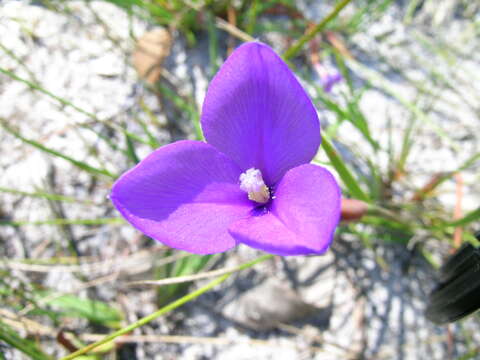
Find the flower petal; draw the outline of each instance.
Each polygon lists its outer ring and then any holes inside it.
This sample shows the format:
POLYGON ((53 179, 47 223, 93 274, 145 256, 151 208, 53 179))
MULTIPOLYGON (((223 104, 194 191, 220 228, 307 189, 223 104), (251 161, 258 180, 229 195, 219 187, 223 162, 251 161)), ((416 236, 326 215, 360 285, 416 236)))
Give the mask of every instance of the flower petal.
POLYGON ((250 168, 260 169, 267 184, 272 187, 290 168, 309 162, 315 155, 320 143, 320 130, 318 117, 311 101, 289 68, 271 48, 258 42, 251 42, 243 45, 233 52, 210 83, 203 106, 201 122, 205 137, 207 141, 235 161, 244 171, 250 168))
POLYGON ((132 225, 147 235, 171 247, 199 254, 207 254, 225 251, 236 245, 235 241, 226 230, 231 223, 246 216, 252 208, 252 203, 239 188, 239 176, 241 171, 236 164, 210 145, 195 141, 179 141, 156 150, 134 168, 123 175, 113 186, 111 198, 115 206, 132 225))
POLYGON ((331 243, 340 215, 341 193, 337 182, 329 171, 316 165, 307 164, 294 168, 287 172, 274 191, 274 198, 270 205, 252 216, 235 222, 229 229, 233 237, 244 244, 275 254, 282 255, 318 254, 325 253, 331 243))

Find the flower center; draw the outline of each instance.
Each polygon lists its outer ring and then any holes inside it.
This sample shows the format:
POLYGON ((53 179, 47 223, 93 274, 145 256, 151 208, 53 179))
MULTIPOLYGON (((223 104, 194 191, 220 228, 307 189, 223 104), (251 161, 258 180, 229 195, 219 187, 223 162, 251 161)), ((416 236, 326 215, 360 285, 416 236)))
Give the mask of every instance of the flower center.
POLYGON ((240 175, 240 189, 248 193, 248 198, 251 200, 261 204, 264 204, 268 202, 270 198, 270 192, 268 188, 265 184, 261 174, 260 170, 254 168, 250 168, 245 172, 240 175))

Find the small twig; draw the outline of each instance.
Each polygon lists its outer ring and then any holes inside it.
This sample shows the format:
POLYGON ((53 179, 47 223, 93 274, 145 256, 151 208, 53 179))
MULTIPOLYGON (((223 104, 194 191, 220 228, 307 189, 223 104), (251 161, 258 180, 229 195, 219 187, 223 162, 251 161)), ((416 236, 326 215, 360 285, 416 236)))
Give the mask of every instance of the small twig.
POLYGON ((255 41, 256 39, 224 20, 216 16, 215 20, 215 24, 218 28, 227 32, 231 35, 243 41, 248 42, 255 41))
MULTIPOLYGON (((235 9, 230 3, 227 8, 227 19, 229 24, 235 28, 237 27, 237 18, 235 9)), ((228 38, 227 45, 227 55, 229 55, 233 52, 235 45, 235 39, 233 35, 231 34, 230 33, 228 38)))
POLYGON ((453 333, 451 324, 448 324, 447 327, 447 340, 446 338, 447 346, 447 351, 448 357, 449 359, 453 359, 454 348, 455 338, 453 333))
MULTIPOLYGON (((246 33, 241 30, 237 27, 217 16, 215 16, 215 24, 218 28, 227 32, 231 35, 241 40, 246 42, 255 41, 253 37, 246 33)), ((198 12, 202 11, 204 6, 205 6, 205 2, 199 3, 194 2, 189 0, 184 0, 184 4, 198 12)))
MULTIPOLYGON (((454 175, 456 182, 456 202, 453 217, 455 221, 463 217, 462 207, 463 189, 464 183, 463 178, 460 173, 454 175)), ((455 248, 459 248, 462 243, 462 233, 463 231, 461 226, 456 226, 454 232, 453 239, 453 243, 455 248)))
POLYGON ((222 276, 220 275, 228 274, 242 270, 243 266, 241 264, 240 266, 228 267, 221 269, 214 270, 197 274, 182 276, 172 277, 164 279, 158 280, 147 280, 130 282, 126 285, 147 285, 162 286, 187 282, 215 277, 222 276))
POLYGON ((438 173, 433 175, 432 177, 425 185, 415 192, 411 199, 411 201, 416 202, 418 202, 422 200, 428 195, 440 184, 447 178, 453 175, 449 172, 440 172, 438 173))
MULTIPOLYGON (((265 346, 279 346, 276 344, 270 343, 266 341, 254 339, 240 340, 236 340, 224 338, 189 336, 167 335, 124 335, 115 340, 115 344, 128 343, 168 343, 187 344, 191 343, 215 345, 227 345, 241 343, 245 343, 250 345, 265 346)), ((81 339, 87 341, 97 341, 103 338, 105 335, 97 334, 85 334, 80 336, 81 339)))
POLYGON ((331 44, 343 57, 353 59, 353 55, 350 52, 342 39, 336 34, 330 31, 326 31, 325 35, 327 39, 331 44))
MULTIPOLYGON (((284 344, 280 345, 276 343, 271 343, 267 341, 255 339, 247 339, 243 340, 212 337, 184 336, 171 335, 123 335, 114 340, 114 344, 131 343, 168 343, 187 344, 191 343, 215 345, 228 345, 241 343, 245 343, 254 346, 260 346, 275 347, 279 346, 292 347, 284 344)), ((55 329, 41 324, 35 321, 25 318, 20 318, 16 315, 6 310, 0 309, 0 314, 5 317, 3 320, 14 328, 22 331, 26 331, 29 335, 61 338, 66 340, 65 343, 70 343, 70 337, 77 337, 74 333, 67 331, 58 331, 55 329)), ((90 342, 98 341, 104 338, 104 334, 85 333, 78 335, 79 340, 90 342)))
POLYGON ((17 314, 13 313, 6 309, 0 309, 0 314, 3 322, 19 330, 27 332, 32 335, 44 335, 55 336, 55 331, 51 328, 29 319, 25 317, 21 317, 17 314))

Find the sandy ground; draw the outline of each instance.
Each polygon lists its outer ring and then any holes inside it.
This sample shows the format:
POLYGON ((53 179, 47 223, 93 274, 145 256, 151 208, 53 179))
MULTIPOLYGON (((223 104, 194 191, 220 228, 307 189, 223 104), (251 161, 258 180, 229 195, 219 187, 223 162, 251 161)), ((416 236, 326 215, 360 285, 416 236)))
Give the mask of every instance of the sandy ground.
MULTIPOLYGON (((332 250, 326 256, 278 259, 237 275, 232 280, 164 319, 137 330, 136 334, 196 336, 182 345, 162 342, 124 346, 121 357, 127 359, 338 359, 357 358, 380 359, 445 359, 464 353, 468 334, 478 343, 480 339, 478 322, 473 319, 447 328, 434 326, 424 318, 425 299, 433 285, 434 273, 413 247, 385 244, 375 238, 373 248, 364 247, 356 238, 340 233, 332 250), (449 347, 449 337, 453 334, 455 342, 449 347), (300 314, 304 317, 290 322, 300 314)), ((410 196, 413 186, 424 185, 435 173, 454 170, 479 149, 479 41, 468 37, 468 24, 446 16, 429 17, 427 12, 407 27, 401 21, 401 8, 394 6, 369 29, 348 39, 354 57, 369 68, 351 64, 358 85, 370 80, 373 85, 386 85, 405 99, 430 110, 427 116, 418 120, 412 157, 408 164, 411 175, 394 190, 396 197, 410 196), (440 56, 418 43, 433 36, 452 48, 453 59, 440 56), (420 94, 410 81, 421 83, 432 95, 420 94), (432 35, 429 29, 434 23, 441 30, 432 35), (433 69, 446 79, 432 79, 433 69)), ((75 15, 67 16, 19 1, 7 1, 0 4, 0 44, 13 51, 22 64, 8 56, 0 56, 0 65, 21 77, 44 85, 46 89, 104 120, 126 125, 133 133, 141 130, 128 122, 133 115, 146 116, 137 109, 140 96, 153 109, 160 125, 155 134, 161 143, 192 135, 193 128, 180 117, 178 125, 172 128, 158 99, 144 90, 128 60, 134 45, 128 31, 139 36, 148 28, 140 21, 131 22, 122 11, 105 3, 93 2, 90 8, 80 1, 69 4, 75 15), (101 16, 103 25, 94 14, 101 16)), ((160 246, 142 237, 127 225, 106 225, 98 227, 49 226, 1 227, 0 236, 5 245, 1 255, 13 259, 28 256, 42 258, 49 256, 70 237, 77 239, 79 252, 107 263, 102 269, 79 271, 89 280, 112 274, 117 274, 90 290, 80 290, 83 283, 74 273, 62 271, 42 273, 14 270, 19 279, 35 281, 58 291, 71 291, 120 304, 129 322, 155 311, 155 291, 140 287, 134 288, 124 285, 128 280, 152 278, 150 271, 160 246)), ((27 191, 42 189, 91 201, 96 204, 73 203, 58 208, 43 200, 2 194, 0 212, 12 220, 40 221, 62 214, 69 219, 117 216, 107 200, 109 182, 97 182, 65 161, 49 157, 1 131, 0 136, 0 186, 27 191)), ((120 173, 130 166, 123 157, 105 145, 89 127, 119 142, 123 141, 119 133, 99 123, 91 125, 89 116, 0 75, 0 116, 19 129, 22 134, 83 161, 120 173)), ((206 89, 209 70, 205 58, 205 41, 188 50, 176 33, 172 53, 165 63, 179 92, 192 95, 200 106, 206 89)), ((384 134, 390 121, 397 133, 404 132, 411 114, 383 88, 373 86, 365 92, 360 103, 374 136, 386 142, 384 134)), ((478 163, 474 169, 462 173, 465 182, 464 211, 473 210, 480 202, 478 163)), ((344 123, 339 132, 342 142, 354 150, 367 155, 372 151, 357 132, 344 123)), ((258 252, 241 247, 218 259, 219 266, 236 264, 255 257, 258 252)), ((451 180, 442 189, 434 205, 454 210, 455 183, 451 180)), ((322 17, 325 8, 300 2, 313 19, 322 17)), ((421 239, 431 243, 438 257, 448 249, 437 244, 434 239, 421 239)), ((380 165, 386 167, 387 154, 372 154, 380 165)), ((7 359, 23 359, 19 353, 6 349, 7 359)), ((333 115, 319 110, 323 123, 328 124, 333 115)), ((149 151, 146 146, 138 146, 139 157, 144 157, 149 151)), ((332 96, 339 97, 344 84, 336 88, 332 96)), ((46 351, 53 351, 52 342, 46 341, 46 351)), ((84 323, 69 324, 84 330, 84 323)), ((353 160, 358 167, 364 166, 360 160, 353 160)), ((395 137, 397 147, 402 139, 395 137)))

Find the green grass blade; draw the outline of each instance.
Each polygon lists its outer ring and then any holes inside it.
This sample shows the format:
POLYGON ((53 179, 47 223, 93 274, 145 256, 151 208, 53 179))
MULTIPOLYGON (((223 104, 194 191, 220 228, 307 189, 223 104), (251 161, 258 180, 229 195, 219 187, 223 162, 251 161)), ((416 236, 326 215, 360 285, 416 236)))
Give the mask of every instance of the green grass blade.
POLYGON ((350 97, 345 96, 346 109, 343 109, 326 95, 322 88, 315 84, 311 84, 316 88, 316 94, 315 99, 322 103, 322 105, 332 112, 336 113, 338 120, 339 121, 326 129, 327 133, 330 137, 334 136, 342 122, 345 120, 351 123, 363 136, 375 150, 379 150, 379 145, 377 141, 373 139, 368 124, 367 120, 359 108, 359 102, 361 98, 361 94, 350 97))
POLYGON ((362 189, 343 161, 338 153, 330 142, 326 137, 323 137, 321 145, 325 151, 333 167, 335 168, 343 182, 352 196, 355 198, 368 202, 370 201, 369 197, 366 194, 362 189))
POLYGON ((48 200, 59 201, 74 203, 78 203, 95 204, 91 201, 87 200, 83 200, 76 198, 57 194, 38 191, 39 192, 27 192, 15 189, 0 187, 0 192, 8 193, 10 194, 30 197, 39 198, 43 198, 48 200))
POLYGON ((219 45, 218 42, 218 34, 217 29, 215 25, 215 15, 208 11, 207 16, 208 21, 207 24, 208 38, 209 42, 208 43, 208 50, 210 65, 210 77, 212 78, 217 72, 219 67, 218 62, 219 45))
POLYGON ((56 95, 37 84, 25 79, 18 76, 14 73, 6 69, 0 68, 0 72, 9 77, 26 85, 32 89, 39 91, 52 98, 62 104, 62 105, 71 107, 77 111, 93 119, 97 119, 96 115, 81 108, 77 106, 71 102, 63 98, 56 95))
POLYGON ((478 359, 478 357, 480 354, 480 348, 479 348, 468 351, 467 353, 466 353, 460 356, 457 360, 469 360, 474 359, 472 360, 478 359))
POLYGON ((480 221, 480 206, 479 208, 468 213, 468 214, 461 218, 455 221, 445 224, 444 227, 453 227, 464 226, 469 224, 475 221, 480 221))
POLYGON ((246 13, 246 26, 245 30, 249 35, 253 35, 253 34, 255 30, 257 19, 259 12, 260 8, 258 0, 253 0, 249 8, 246 13))
POLYGON ((335 58, 338 68, 342 76, 345 80, 348 86, 348 88, 351 94, 353 94, 355 89, 352 78, 348 69, 345 63, 343 56, 337 49, 333 48, 332 47, 333 54, 335 58))
POLYGON ((440 176, 440 178, 429 190, 429 192, 431 192, 441 185, 443 183, 449 179, 452 178, 453 174, 461 172, 469 168, 473 165, 477 163, 476 162, 480 160, 480 153, 477 153, 468 159, 461 165, 455 170, 451 172, 447 172, 440 176))
MULTIPOLYGON (((137 116, 135 119, 139 123, 147 137, 149 142, 149 146, 153 149, 155 149, 161 146, 160 142, 157 139, 150 130, 148 124, 137 116)), ((140 108, 143 110, 149 119, 151 124, 155 127, 161 127, 161 126, 152 110, 145 102, 141 97, 139 101, 140 108)))
POLYGON ((370 178, 369 181, 366 181, 366 184, 369 190, 369 195, 373 202, 374 201, 380 199, 381 197, 383 182, 382 176, 378 167, 375 160, 368 158, 364 158, 365 161, 370 171, 369 174, 370 178))
POLYGON ((191 102, 184 99, 177 94, 171 89, 169 87, 162 84, 158 84, 157 89, 179 109, 184 112, 188 114, 194 126, 197 140, 204 140, 204 138, 200 123, 200 116, 192 100, 191 102))
POLYGON ((9 326, 0 320, 0 340, 6 343, 22 352, 34 360, 52 360, 52 358, 46 354, 33 342, 22 337, 15 331, 9 326))
POLYGON ((368 82, 374 86, 383 90, 394 98, 412 113, 417 119, 426 124, 449 144, 454 150, 458 151, 460 147, 457 143, 453 141, 448 133, 444 130, 435 122, 418 106, 401 95, 394 89, 389 80, 385 79, 382 75, 377 72, 358 62, 353 59, 345 59, 350 68, 364 76, 368 82))
POLYGON ((44 303, 50 305, 55 308, 60 309, 61 315, 69 317, 77 317, 86 319, 91 322, 113 328, 118 328, 124 316, 118 309, 114 308, 102 301, 80 298, 74 295, 66 295, 51 297, 51 294, 47 294, 44 303))
POLYGON ((347 118, 352 125, 356 127, 371 146, 375 150, 379 150, 379 144, 373 138, 370 131, 367 120, 365 118, 359 107, 359 103, 361 96, 359 95, 355 95, 352 100, 345 99, 347 103, 347 107, 349 111, 349 115, 347 118))
POLYGON ((350 33, 354 33, 360 31, 362 26, 366 21, 367 18, 370 24, 381 16, 386 11, 388 7, 394 0, 378 0, 376 1, 370 1, 366 4, 364 6, 360 6, 358 11, 350 18, 348 22, 345 26, 345 30, 350 33))
POLYGON ((156 22, 163 24, 168 24, 174 19, 175 15, 167 10, 166 8, 160 5, 155 4, 155 2, 140 0, 105 0, 123 9, 128 13, 136 16, 144 20, 156 22))
POLYGON ((403 135, 403 139, 402 143, 399 157, 397 161, 396 168, 397 171, 403 172, 406 166, 407 160, 414 143, 413 135, 416 124, 416 119, 412 118, 409 122, 408 126, 403 135))
MULTIPOLYGON (((197 255, 193 254, 176 261, 172 268, 168 268, 164 271, 165 277, 175 277, 195 274, 201 271, 206 265, 213 255, 197 255)), ((188 288, 190 284, 186 283, 179 283, 165 286, 163 289, 159 289, 159 293, 160 303, 165 303, 173 298, 183 295, 188 288)))
POLYGON ((125 138, 127 146, 127 154, 131 161, 136 164, 140 162, 140 160, 137 155, 135 149, 134 143, 131 137, 127 134, 125 134, 125 138))
MULTIPOLYGON (((18 76, 14 73, 6 69, 0 68, 0 72, 8 76, 12 79, 20 82, 32 89, 40 92, 57 101, 62 105, 73 109, 102 124, 127 135, 140 142, 149 145, 148 141, 130 132, 114 123, 101 120, 93 113, 81 108, 70 101, 54 94, 38 84, 18 76)), ((116 150, 119 148, 107 138, 96 131, 89 125, 85 124, 78 124, 78 126, 93 132, 97 136, 104 141, 111 147, 116 150)))
POLYGON ((82 161, 73 158, 58 151, 49 148, 45 146, 34 140, 25 138, 18 132, 8 126, 5 120, 0 118, 0 126, 6 130, 9 133, 17 138, 23 142, 28 144, 46 153, 63 159, 69 162, 77 167, 90 173, 94 175, 102 175, 114 178, 117 177, 105 169, 100 169, 92 166, 82 161))
POLYGON ((407 25, 411 23, 413 19, 415 11, 417 10, 417 8, 421 2, 421 0, 410 0, 406 8, 405 13, 403 20, 403 22, 407 25))
POLYGON ((139 123, 142 128, 142 129, 148 138, 148 144, 152 149, 156 149, 161 146, 160 142, 157 139, 152 133, 149 129, 147 124, 139 119, 137 119, 138 124, 139 123))
POLYGON ((291 47, 287 49, 283 56, 284 60, 288 60, 294 57, 302 48, 306 43, 313 39, 313 37, 325 28, 327 24, 337 16, 345 6, 349 4, 352 0, 341 0, 335 7, 320 23, 315 26, 303 36, 294 43, 291 47))
POLYGON ((8 55, 17 62, 17 64, 21 66, 28 74, 33 81, 37 81, 37 80, 34 73, 28 68, 22 60, 22 59, 17 56, 13 51, 7 48, 2 44, 0 42, 0 49, 8 55))

